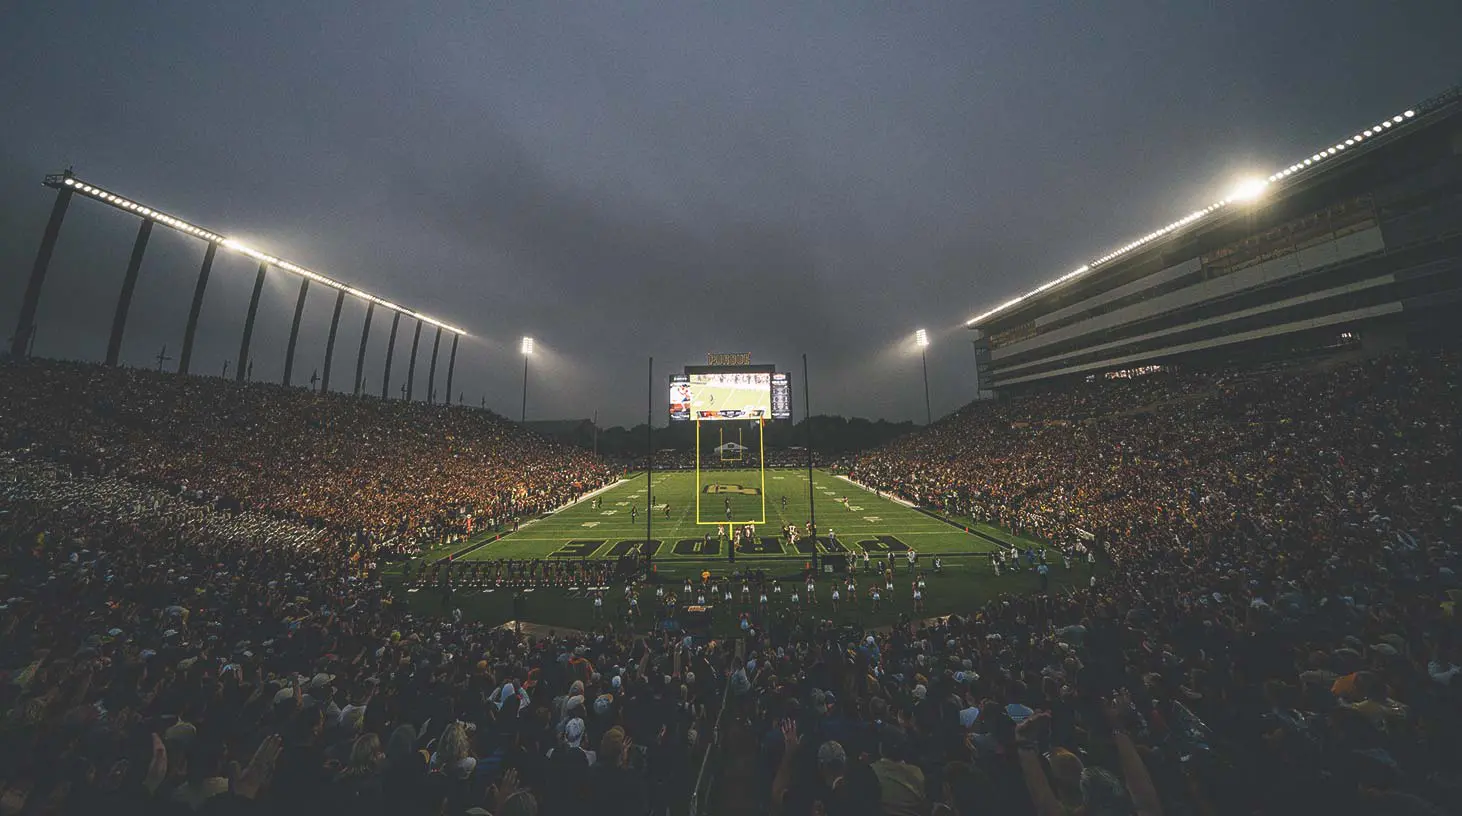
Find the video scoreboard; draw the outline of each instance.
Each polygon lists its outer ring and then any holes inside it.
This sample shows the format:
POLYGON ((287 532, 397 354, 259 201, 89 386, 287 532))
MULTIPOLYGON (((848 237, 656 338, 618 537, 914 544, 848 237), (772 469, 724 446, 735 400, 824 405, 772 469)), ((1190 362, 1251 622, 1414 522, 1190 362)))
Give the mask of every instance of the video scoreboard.
POLYGON ((706 421, 791 419, 790 376, 776 371, 773 365, 742 366, 687 366, 684 373, 670 376, 669 399, 671 421, 706 421))

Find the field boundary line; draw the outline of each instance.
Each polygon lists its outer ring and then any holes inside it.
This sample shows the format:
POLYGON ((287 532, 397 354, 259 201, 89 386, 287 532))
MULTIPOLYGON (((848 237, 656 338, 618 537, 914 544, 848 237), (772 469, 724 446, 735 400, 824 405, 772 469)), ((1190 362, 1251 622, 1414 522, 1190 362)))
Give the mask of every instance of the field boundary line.
POLYGON ((836 479, 841 479, 862 489, 867 492, 874 492, 876 497, 890 501, 908 508, 918 510, 918 506, 913 503, 896 496, 891 493, 887 496, 884 496, 881 491, 870 487, 841 474, 832 474, 836 479))

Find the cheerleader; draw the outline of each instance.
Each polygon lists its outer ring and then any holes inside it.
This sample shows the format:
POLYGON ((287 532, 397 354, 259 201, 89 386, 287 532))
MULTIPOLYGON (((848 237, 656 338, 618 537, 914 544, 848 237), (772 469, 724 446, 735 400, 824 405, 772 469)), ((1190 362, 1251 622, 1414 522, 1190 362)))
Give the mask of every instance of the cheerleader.
POLYGON ((878 587, 876 585, 871 588, 871 593, 872 611, 876 613, 879 611, 881 604, 881 593, 878 587))
POLYGON ((832 611, 835 616, 837 614, 840 598, 840 591, 835 584, 831 593, 831 601, 832 611))

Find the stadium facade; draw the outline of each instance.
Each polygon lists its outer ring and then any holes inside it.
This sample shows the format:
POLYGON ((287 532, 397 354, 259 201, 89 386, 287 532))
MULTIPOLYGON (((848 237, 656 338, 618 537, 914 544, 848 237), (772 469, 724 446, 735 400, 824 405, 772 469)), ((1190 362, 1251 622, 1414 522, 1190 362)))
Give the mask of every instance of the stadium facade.
POLYGON ((1462 333, 1456 311, 1462 300, 1462 88, 1454 88, 1272 175, 1242 193, 1190 215, 1048 284, 971 319, 981 395, 1025 389, 1072 377, 1129 376, 1160 366, 1230 364, 1346 350, 1377 353, 1411 344, 1455 341, 1462 333))

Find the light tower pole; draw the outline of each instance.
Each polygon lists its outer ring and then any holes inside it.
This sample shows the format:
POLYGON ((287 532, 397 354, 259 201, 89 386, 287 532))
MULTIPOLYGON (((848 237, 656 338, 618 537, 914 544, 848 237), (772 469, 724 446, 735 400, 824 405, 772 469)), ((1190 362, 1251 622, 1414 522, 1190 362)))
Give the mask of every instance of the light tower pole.
POLYGON ((926 348, 929 344, 927 333, 925 329, 917 329, 916 334, 916 342, 920 350, 923 369, 924 387, 926 402, 926 425, 932 425, 932 412, 929 394, 926 348))
POLYGON ((521 342, 521 352, 524 358, 524 369, 522 395, 522 405, 520 417, 520 424, 526 422, 526 406, 529 358, 533 352, 534 342, 532 338, 525 336, 521 342))

